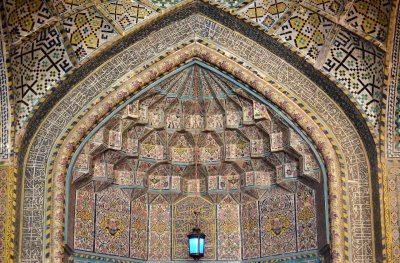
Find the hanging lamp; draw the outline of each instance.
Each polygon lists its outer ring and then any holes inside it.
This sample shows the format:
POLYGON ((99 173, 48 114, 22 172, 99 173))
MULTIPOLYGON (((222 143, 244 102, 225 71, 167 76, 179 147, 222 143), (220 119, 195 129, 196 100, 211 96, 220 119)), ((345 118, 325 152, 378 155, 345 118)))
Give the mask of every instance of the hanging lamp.
POLYGON ((204 257, 205 240, 206 234, 202 233, 198 225, 198 216, 199 212, 194 212, 196 219, 196 225, 193 229, 191 233, 186 237, 188 237, 189 249, 189 256, 193 258, 196 262, 200 260, 200 258, 204 257))

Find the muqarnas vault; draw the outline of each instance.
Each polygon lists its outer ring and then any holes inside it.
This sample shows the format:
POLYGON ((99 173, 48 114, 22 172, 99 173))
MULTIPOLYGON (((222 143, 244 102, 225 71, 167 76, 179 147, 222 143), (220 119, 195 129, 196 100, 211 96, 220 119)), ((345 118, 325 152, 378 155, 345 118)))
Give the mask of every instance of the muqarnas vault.
POLYGON ((187 235, 195 224, 193 214, 195 210, 200 212, 200 227, 206 235, 205 260, 244 260, 270 257, 294 253, 315 254, 327 245, 326 206, 323 165, 305 136, 282 115, 232 79, 199 63, 192 63, 145 90, 105 121, 81 147, 80 152, 75 157, 70 175, 71 193, 69 203, 68 230, 70 245, 76 253, 94 253, 105 257, 112 256, 153 261, 188 260, 187 235))

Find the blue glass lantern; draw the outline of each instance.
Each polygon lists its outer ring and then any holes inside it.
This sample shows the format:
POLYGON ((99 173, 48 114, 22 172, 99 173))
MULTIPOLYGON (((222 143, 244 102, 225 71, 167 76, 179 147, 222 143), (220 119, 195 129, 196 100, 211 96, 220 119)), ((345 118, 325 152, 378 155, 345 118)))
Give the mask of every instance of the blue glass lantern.
POLYGON ((189 247, 189 256, 193 258, 193 259, 197 261, 204 256, 205 238, 207 236, 203 233, 201 233, 200 228, 196 227, 194 227, 192 232, 188 235, 189 247))

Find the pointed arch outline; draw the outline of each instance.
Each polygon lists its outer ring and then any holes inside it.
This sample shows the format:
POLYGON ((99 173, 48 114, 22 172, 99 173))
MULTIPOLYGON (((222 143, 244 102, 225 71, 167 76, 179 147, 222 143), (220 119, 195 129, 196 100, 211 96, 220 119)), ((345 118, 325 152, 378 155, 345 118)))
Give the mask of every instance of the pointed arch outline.
MULTIPOLYGON (((68 126, 67 131, 68 129, 68 133, 73 133, 80 129, 76 127, 84 118, 88 116, 86 111, 85 113, 87 115, 78 115, 78 118, 73 121, 73 125, 72 126, 68 126)), ((248 74, 252 74, 256 76, 253 76, 255 80, 253 81, 248 81, 248 85, 253 87, 251 88, 260 88, 259 85, 265 85, 260 83, 266 80, 260 80, 259 76, 256 75, 257 71, 254 72, 249 72, 248 74)), ((51 157, 53 164, 48 167, 54 170, 51 171, 54 171, 56 166, 59 165, 63 165, 68 162, 69 162, 69 158, 62 158, 61 163, 57 163, 58 159, 55 158, 60 156, 54 155, 51 157)), ((203 52, 199 50, 195 51, 194 50, 194 55, 198 56, 206 60, 210 59, 209 58, 208 56, 212 53, 212 48, 206 51, 208 52, 203 52)), ((203 46, 201 45, 207 46, 204 40, 195 40, 185 44, 183 48, 188 47, 192 44, 197 46, 198 47, 203 46), (194 44, 192 43, 195 42, 194 44)), ((61 144, 65 143, 66 136, 53 146, 57 149, 58 149, 58 153, 66 149, 65 144, 63 145, 61 144)), ((47 243, 44 249, 49 256, 50 256, 52 250, 59 251, 63 250, 58 250, 54 247, 56 247, 60 245, 59 243, 57 246, 53 244, 47 243)), ((333 152, 335 152, 340 155, 340 148, 337 143, 331 142, 335 139, 331 138, 325 143, 333 144, 333 152)), ((51 209, 52 215, 48 215, 48 211, 46 212, 47 222, 51 222, 52 217, 53 219, 60 215, 58 212, 58 214, 52 210, 51 209)), ((243 63, 238 62, 231 62, 232 60, 225 53, 229 54, 231 52, 227 51, 220 50, 221 54, 217 52, 219 56, 220 55, 223 56, 228 57, 227 60, 230 60, 230 63, 237 63, 238 65, 242 64, 243 66, 243 63)), ((217 66, 223 70, 227 71, 231 70, 229 67, 230 65, 222 63, 214 62, 217 66)), ((100 97, 102 101, 100 103, 101 105, 112 109, 113 106, 103 103, 106 96, 110 96, 109 94, 103 93, 100 97)), ((157 63, 162 62, 170 56, 171 56, 179 51, 177 51, 169 54, 163 55, 165 56, 160 56, 156 62, 157 63)), ((286 104, 284 103, 280 106, 286 108, 285 110, 290 110, 288 109, 293 106, 289 105, 292 100, 297 100, 293 98, 290 99, 290 98, 286 100, 286 104)), ((302 114, 296 116, 296 114, 292 115, 288 114, 294 118, 295 120, 300 121, 301 121, 302 114)), ((151 78, 153 74, 158 72, 152 72, 146 71, 148 72, 144 73, 144 77, 149 77, 151 78)), ((50 235, 55 235, 54 236, 57 241, 57 235, 59 235, 59 233, 52 233, 49 235, 46 232, 46 240, 49 237, 50 239, 50 235)), ((343 252, 338 252, 338 255, 348 258, 349 256, 347 251, 347 255, 346 256, 346 252, 342 251, 343 252)), ((87 131, 82 130, 77 133, 81 136, 85 136, 87 135, 87 131)), ((121 97, 128 96, 125 94, 121 94, 117 95, 113 94, 114 98, 117 102, 117 97, 123 96, 121 97)), ((278 91, 281 96, 284 92, 284 88, 278 88, 277 94, 278 93, 278 91)), ((321 142, 322 144, 318 146, 320 147, 325 151, 327 150, 323 148, 328 146, 321 142)), ((183 60, 180 62, 182 63, 189 58, 184 56, 179 59, 183 60)), ((303 105, 299 107, 301 108, 305 111, 307 112, 307 106, 303 105)), ((72 149, 74 149, 75 145, 67 145, 67 148, 72 149)), ((244 71, 251 71, 246 67, 242 67, 240 68, 244 71)), ((348 198, 347 193, 344 195, 336 198, 348 198)), ((270 81, 269 85, 276 86, 277 88, 278 84, 271 82, 270 81)), ((323 131, 321 132, 327 134, 328 138, 330 137, 329 132, 330 131, 323 131)), ((241 76, 236 76, 236 74, 240 72, 235 73, 233 70, 232 75, 235 75, 239 80, 241 76)), ((276 96, 276 94, 274 93, 270 93, 265 96, 276 96)), ((346 210, 347 210, 347 208, 345 204, 341 209, 346 210)), ((171 65, 163 65, 169 68, 174 66, 171 65)), ((31 141, 31 145, 33 144, 34 138, 31 140, 28 139, 28 141, 31 141)), ((370 172, 372 173, 368 172, 369 176, 367 177, 370 177, 373 172, 374 171, 370 172)), ((345 186, 346 184, 346 179, 342 182, 345 186)), ((59 256, 60 256, 60 254, 55 253, 52 255, 59 256)), ((330 162, 334 162, 332 158, 331 160, 327 160, 330 162)), ((53 184, 52 178, 49 184, 53 184)), ((75 140, 75 142, 80 142, 80 138, 79 140, 75 140)), ((35 128, 34 131, 36 131, 36 135, 38 134, 38 130, 37 132, 35 128)), ((342 169, 338 168, 338 170, 344 170, 342 167, 342 169)), ((57 198, 62 198, 57 195, 56 194, 57 198)), ((343 239, 345 243, 347 239, 343 239)), ((311 133, 317 131, 310 131, 311 133)), ((137 88, 141 87, 140 86, 139 84, 137 88)), ((217 48, 213 47, 217 50, 219 49, 217 48)), ((239 58, 241 57, 239 56, 235 56, 239 58)), ((52 197, 55 194, 51 194, 52 197)), ((45 122, 43 120, 42 124, 45 122)), ((317 119, 319 118, 314 117, 317 119)), ((347 233, 346 230, 345 233, 347 233)), ((204 48, 203 51, 205 50, 204 48)), ((157 75, 156 78, 158 77, 157 75)), ((119 103, 118 101, 117 104, 119 103)), ((362 143, 361 146, 362 148, 362 143)), ((343 172, 345 171, 340 171, 343 172)), ((341 233, 336 233, 339 234, 341 233)))

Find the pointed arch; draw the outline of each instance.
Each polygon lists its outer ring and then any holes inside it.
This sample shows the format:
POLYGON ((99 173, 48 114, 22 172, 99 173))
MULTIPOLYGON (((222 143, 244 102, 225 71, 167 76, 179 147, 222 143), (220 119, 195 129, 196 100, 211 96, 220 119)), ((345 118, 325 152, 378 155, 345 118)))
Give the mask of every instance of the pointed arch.
MULTIPOLYGON (((379 205, 375 205, 375 214, 372 210, 371 195, 377 193, 370 181, 376 173, 372 168, 376 160, 373 144, 368 129, 356 109, 338 92, 334 100, 325 94, 319 85, 327 83, 329 87, 333 87, 331 83, 319 73, 312 70, 305 75, 284 61, 273 60, 283 66, 279 70, 287 74, 288 78, 274 80, 263 75, 273 71, 273 65, 269 63, 269 69, 254 66, 252 61, 241 60, 240 51, 217 45, 211 39, 193 36, 176 43, 176 50, 150 56, 154 59, 144 67, 139 66, 128 71, 117 64, 133 55, 137 42, 106 60, 101 60, 104 64, 100 66, 93 62, 93 72, 89 73, 84 68, 65 81, 59 92, 53 94, 38 113, 48 113, 45 118, 37 116, 30 124, 22 149, 25 159, 20 159, 21 166, 26 170, 20 172, 27 186, 36 177, 39 182, 46 180, 46 209, 43 223, 48 226, 43 234, 44 240, 42 244, 29 244, 24 248, 39 251, 44 258, 57 262, 63 258, 63 239, 62 234, 65 203, 65 179, 69 161, 75 149, 88 133, 96 126, 112 111, 131 96, 164 75, 196 57, 233 76, 275 104, 301 127, 312 139, 322 154, 327 165, 330 182, 332 233, 332 248, 338 261, 360 257, 370 258, 379 257, 379 245, 374 253, 366 251, 361 255, 353 255, 348 245, 348 239, 353 240, 357 236, 352 236, 350 230, 356 227, 371 237, 370 241, 361 239, 362 244, 372 248, 374 236, 379 238, 379 224, 375 226, 378 235, 374 235, 374 222, 379 222, 379 205), (344 222, 354 214, 353 205, 365 204, 364 216, 370 219, 370 225, 356 226, 350 222, 344 222), (118 84, 112 85, 107 67, 125 71, 128 75, 120 74, 118 84), (358 200, 351 200, 350 193, 355 194, 366 189, 370 189, 365 196, 357 196, 358 200), (37 160, 43 167, 32 166, 32 160, 37 160), (322 79, 311 81, 313 74, 319 75, 322 79), (349 147, 357 148, 362 154, 358 154, 349 147), (362 123, 355 128, 353 122, 362 123), (83 93, 88 98, 81 98, 83 93), (72 90, 65 94, 67 88, 72 90)), ((229 37, 223 34, 238 34, 202 16, 193 16, 181 19, 196 24, 212 24, 220 39, 228 41, 229 37)), ((33 197, 26 194, 22 196, 20 204, 32 201, 33 197)), ((31 230, 22 228, 20 236, 28 235, 31 230)), ((147 48, 158 45, 155 40, 152 44, 147 42, 147 48)), ((171 23, 164 28, 174 28, 175 24, 171 23)), ((21 213, 26 215, 27 210, 21 207, 21 213)), ((243 41, 247 39, 239 34, 238 37, 243 41)), ((261 46, 259 52, 268 50, 261 46)), ((168 37, 168 32, 164 31, 164 37, 168 37)), ((29 220, 26 216, 22 220, 29 220)))

